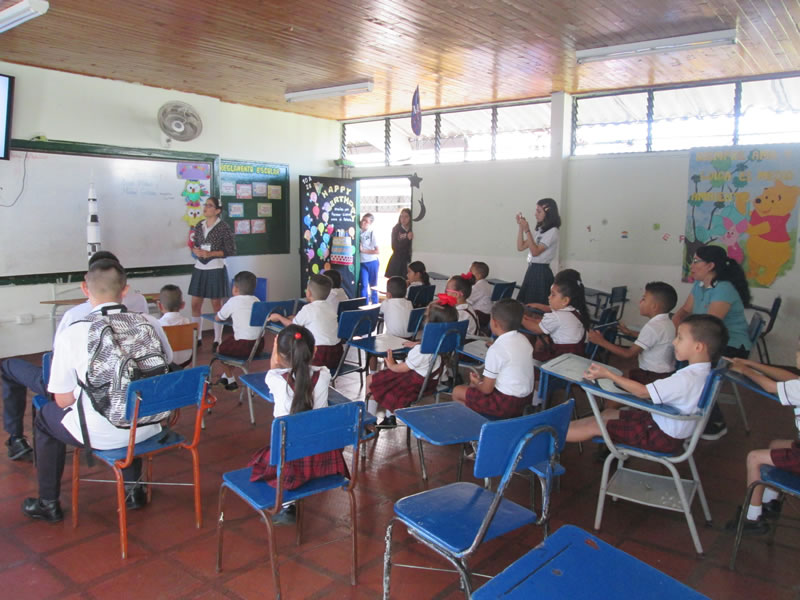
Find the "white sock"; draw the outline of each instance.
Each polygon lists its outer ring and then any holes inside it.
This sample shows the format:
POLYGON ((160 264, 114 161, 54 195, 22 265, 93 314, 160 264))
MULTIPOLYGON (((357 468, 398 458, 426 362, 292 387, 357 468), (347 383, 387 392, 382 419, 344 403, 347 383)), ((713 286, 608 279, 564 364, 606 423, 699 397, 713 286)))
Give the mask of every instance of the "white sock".
POLYGON ((369 399, 367 408, 368 412, 374 416, 376 416, 377 415, 378 405, 377 401, 373 399, 369 399))
POLYGON ((767 503, 772 501, 778 499, 780 493, 770 488, 766 488, 763 494, 763 503, 767 503))
POLYGON ((229 383, 229 382, 233 381, 232 380, 228 375, 227 373, 223 373, 221 376, 221 380, 222 380, 229 383))
POLYGON ((538 394, 538 392, 535 392, 532 401, 532 406, 537 406, 542 404, 542 400, 541 398, 538 394))
POLYGON ((223 328, 223 324, 221 323, 217 323, 215 322, 213 326, 214 332, 214 342, 219 343, 221 342, 223 328))
POLYGON ((762 505, 755 506, 751 504, 748 508, 747 513, 747 520, 754 521, 758 520, 761 516, 762 512, 762 505))

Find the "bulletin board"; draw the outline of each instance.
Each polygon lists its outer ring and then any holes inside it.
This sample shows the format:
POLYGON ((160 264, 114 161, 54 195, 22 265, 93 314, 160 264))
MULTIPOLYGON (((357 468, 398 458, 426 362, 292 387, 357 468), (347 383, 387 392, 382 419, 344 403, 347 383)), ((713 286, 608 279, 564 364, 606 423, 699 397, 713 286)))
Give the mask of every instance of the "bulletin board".
POLYGON ((220 197, 223 203, 222 219, 227 222, 234 234, 238 255, 287 254, 290 250, 289 225, 289 165, 281 164, 221 159, 219 173, 220 185, 220 197))
POLYGON ((12 140, 10 161, 0 161, 0 235, 4 250, 0 255, 0 285, 41 283, 69 280, 84 276, 88 259, 87 238, 88 196, 90 185, 94 184, 102 249, 115 253, 131 276, 165 275, 190 272, 193 261, 187 245, 194 191, 200 198, 216 192, 216 155, 52 141, 44 142, 12 140))

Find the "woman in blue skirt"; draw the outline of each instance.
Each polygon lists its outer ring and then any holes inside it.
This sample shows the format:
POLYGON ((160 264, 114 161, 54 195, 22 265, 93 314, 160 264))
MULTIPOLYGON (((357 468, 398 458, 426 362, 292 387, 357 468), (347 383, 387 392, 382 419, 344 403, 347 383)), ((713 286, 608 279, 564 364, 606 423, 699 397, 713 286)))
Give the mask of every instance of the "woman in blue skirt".
MULTIPOLYGON (((199 330, 202 331, 202 305, 205 298, 210 299, 214 312, 218 313, 223 303, 230 295, 230 284, 225 262, 225 258, 236 253, 234 235, 228 224, 221 220, 222 207, 219 198, 209 197, 204 204, 204 219, 194 227, 192 240, 193 246, 192 252, 196 259, 188 292, 191 297, 191 307, 193 320, 198 323, 199 330)), ((214 351, 221 340, 222 332, 222 324, 214 323, 214 351)))

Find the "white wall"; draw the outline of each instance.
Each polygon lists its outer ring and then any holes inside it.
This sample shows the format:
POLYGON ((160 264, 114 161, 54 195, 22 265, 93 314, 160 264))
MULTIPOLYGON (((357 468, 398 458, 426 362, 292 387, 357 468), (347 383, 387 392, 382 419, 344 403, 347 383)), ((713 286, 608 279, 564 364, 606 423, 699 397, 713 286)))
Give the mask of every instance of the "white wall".
MULTIPOLYGON (((627 285, 632 301, 625 310, 624 320, 635 326, 643 323, 636 306, 647 281, 663 280, 677 288, 681 304, 689 293, 690 285, 680 282, 681 246, 679 239, 685 228, 688 162, 689 151, 600 157, 570 157, 565 198, 556 198, 562 215, 560 267, 579 269, 587 286, 608 289, 615 285, 627 285)), ((525 254, 516 252, 514 214, 520 210, 532 221, 535 201, 551 194, 558 184, 553 179, 558 172, 547 159, 383 168, 353 169, 353 177, 418 173, 427 209, 426 217, 415 225, 414 259, 423 260, 430 270, 451 274, 464 272, 473 260, 484 260, 490 267, 490 276, 520 282, 525 272, 525 254)), ((753 300, 755 304, 770 306, 775 296, 782 295, 784 302, 775 326, 769 337, 772 361, 781 364, 793 364, 799 328, 796 324, 800 311, 800 268, 795 268, 770 289, 752 288, 753 300)), ((420 210, 415 200, 414 215, 420 210)))
MULTIPOLYGON (((48 139, 145 148, 160 148, 161 136, 156 120, 157 109, 167 100, 181 100, 192 104, 202 116, 204 129, 199 139, 186 143, 173 143, 173 150, 219 154, 223 158, 285 163, 289 165, 291 210, 290 215, 291 253, 286 255, 234 257, 228 260, 228 269, 233 273, 246 268, 269 279, 270 299, 291 297, 299 294, 298 223, 298 175, 337 175, 331 161, 338 157, 340 125, 336 122, 221 102, 214 98, 0 62, 0 72, 16 76, 12 136, 21 140, 44 134, 48 139)), ((51 346, 50 308, 38 302, 54 298, 61 288, 75 287, 47 285, 0 287, 0 357, 42 351, 51 346), (16 325, 16 315, 34 314, 33 325, 16 325)), ((178 277, 133 279, 131 286, 145 292, 155 292, 165 283, 175 283, 187 290, 189 275, 178 277)), ((14 250, 2 245, 3 253, 14 250)), ((113 251, 113 243, 103 247, 113 251)), ((68 291, 65 297, 75 297, 68 291)))

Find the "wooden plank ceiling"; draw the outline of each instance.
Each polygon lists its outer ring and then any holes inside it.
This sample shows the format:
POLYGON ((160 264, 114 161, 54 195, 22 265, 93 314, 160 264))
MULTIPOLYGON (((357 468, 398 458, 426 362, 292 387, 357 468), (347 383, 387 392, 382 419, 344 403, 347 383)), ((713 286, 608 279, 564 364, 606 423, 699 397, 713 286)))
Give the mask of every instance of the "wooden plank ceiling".
MULTIPOLYGON (((332 119, 344 119, 408 112, 414 88, 419 85, 423 110, 549 96, 554 90, 574 93, 795 71, 800 70, 800 4, 793 0, 227 0, 51 0, 49 13, 0 35, 0 60, 208 95, 232 102, 332 119), (732 28, 738 26, 739 45, 576 65, 575 50, 732 28), (332 99, 287 104, 283 92, 345 83, 366 78, 374 79, 374 92, 332 99)), ((3 0, 0 9, 15 4, 15 0, 3 0)))

